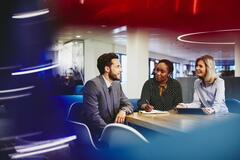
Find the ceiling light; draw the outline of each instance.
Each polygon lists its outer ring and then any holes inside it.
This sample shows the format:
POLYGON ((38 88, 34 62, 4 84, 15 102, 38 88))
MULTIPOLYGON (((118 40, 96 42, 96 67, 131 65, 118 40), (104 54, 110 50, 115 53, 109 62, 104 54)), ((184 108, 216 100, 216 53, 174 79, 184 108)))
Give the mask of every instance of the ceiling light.
POLYGON ((193 3, 193 12, 192 10, 194 16, 195 15, 196 15, 198 11, 198 0, 194 0, 193 3))
POLYGON ((80 38, 82 36, 80 35, 76 35, 76 38, 80 38))
POLYGON ((41 9, 43 10, 38 10, 29 12, 25 12, 13 14, 12 18, 15 19, 21 19, 34 17, 42 15, 49 13, 49 10, 47 9, 41 9))
POLYGON ((84 5, 82 4, 84 4, 84 0, 79 0, 80 4, 84 5))
POLYGON ((184 38, 196 35, 200 35, 212 33, 216 33, 229 32, 233 32, 240 31, 240 29, 228 29, 224 30, 220 30, 210 31, 197 32, 185 34, 178 36, 177 39, 182 42, 196 44, 218 44, 223 45, 221 44, 225 45, 223 44, 230 45, 228 44, 232 45, 236 43, 234 42, 212 42, 200 41, 188 40, 184 39, 184 38))

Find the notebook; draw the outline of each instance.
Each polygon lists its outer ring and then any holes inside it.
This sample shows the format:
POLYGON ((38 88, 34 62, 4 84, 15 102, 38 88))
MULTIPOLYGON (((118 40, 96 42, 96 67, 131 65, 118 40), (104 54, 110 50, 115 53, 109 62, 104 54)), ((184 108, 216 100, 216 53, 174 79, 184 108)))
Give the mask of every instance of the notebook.
POLYGON ((169 114, 169 112, 167 111, 153 110, 151 112, 147 112, 143 110, 140 110, 139 113, 146 114, 169 114))
POLYGON ((198 114, 205 115, 205 114, 201 108, 177 108, 177 112, 180 114, 198 114))

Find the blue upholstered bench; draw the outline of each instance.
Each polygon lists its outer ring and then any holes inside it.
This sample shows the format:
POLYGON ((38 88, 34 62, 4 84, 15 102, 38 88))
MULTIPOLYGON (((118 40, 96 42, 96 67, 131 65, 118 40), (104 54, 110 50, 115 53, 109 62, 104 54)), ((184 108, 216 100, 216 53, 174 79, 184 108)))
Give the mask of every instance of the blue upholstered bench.
MULTIPOLYGON (((64 106, 68 108, 69 108, 71 104, 75 103, 73 102, 78 102, 83 103, 83 95, 64 95, 56 97, 58 102, 60 102, 58 103, 62 105, 60 106, 64 106)), ((136 111, 138 109, 137 104, 138 99, 129 99, 132 104, 134 107, 134 111, 136 111)))
POLYGON ((228 108, 230 113, 236 113, 240 114, 240 101, 236 99, 230 98, 228 99, 226 99, 226 104, 228 108))

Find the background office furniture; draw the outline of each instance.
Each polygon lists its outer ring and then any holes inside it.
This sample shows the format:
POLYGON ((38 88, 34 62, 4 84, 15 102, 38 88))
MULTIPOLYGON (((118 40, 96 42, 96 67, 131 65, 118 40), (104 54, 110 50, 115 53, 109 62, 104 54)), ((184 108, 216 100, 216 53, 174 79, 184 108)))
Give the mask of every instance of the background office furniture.
POLYGON ((112 123, 114 124, 109 124, 105 127, 99 140, 100 142, 105 144, 110 148, 121 148, 128 147, 133 146, 131 147, 142 145, 149 143, 148 141, 143 135, 133 128, 129 126, 122 124, 112 123))
POLYGON ((226 99, 226 101, 225 101, 227 106, 230 113, 236 113, 240 114, 240 101, 236 99, 230 98, 231 99, 226 99))

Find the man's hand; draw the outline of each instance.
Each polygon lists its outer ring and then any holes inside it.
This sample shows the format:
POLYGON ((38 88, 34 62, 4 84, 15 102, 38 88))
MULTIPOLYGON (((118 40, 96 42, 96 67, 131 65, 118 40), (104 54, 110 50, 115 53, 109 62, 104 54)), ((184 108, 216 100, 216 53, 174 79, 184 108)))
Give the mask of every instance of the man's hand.
POLYGON ((120 110, 115 119, 115 123, 124 123, 126 115, 126 112, 122 110, 120 110))

